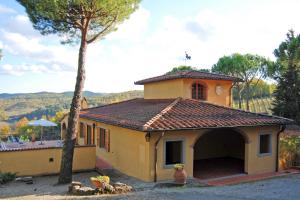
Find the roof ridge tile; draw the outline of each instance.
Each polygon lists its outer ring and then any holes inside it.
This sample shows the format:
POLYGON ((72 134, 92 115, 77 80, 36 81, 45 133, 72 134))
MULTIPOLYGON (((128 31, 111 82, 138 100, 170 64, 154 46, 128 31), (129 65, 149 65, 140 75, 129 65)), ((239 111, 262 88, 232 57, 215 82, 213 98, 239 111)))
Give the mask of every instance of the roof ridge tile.
POLYGON ((172 109, 180 100, 183 100, 181 99, 183 98, 179 97, 177 98, 176 98, 173 102, 163 109, 163 110, 153 117, 147 122, 143 125, 143 130, 145 130, 149 129, 152 124, 159 119, 166 113, 172 109))

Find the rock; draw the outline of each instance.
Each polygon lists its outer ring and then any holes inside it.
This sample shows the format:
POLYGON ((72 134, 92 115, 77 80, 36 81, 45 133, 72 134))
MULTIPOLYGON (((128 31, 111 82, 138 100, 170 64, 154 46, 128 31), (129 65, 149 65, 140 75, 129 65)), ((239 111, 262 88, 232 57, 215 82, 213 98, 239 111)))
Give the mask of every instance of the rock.
POLYGON ((14 180, 18 181, 29 182, 33 181, 33 178, 30 176, 26 177, 19 177, 14 180))
POLYGON ((103 186, 103 190, 106 192, 111 194, 115 192, 115 188, 111 185, 107 183, 103 182, 102 184, 103 186))
POLYGON ((73 194, 77 192, 77 190, 81 188, 81 186, 79 185, 72 185, 72 183, 69 187, 69 188, 68 192, 73 194))
POLYGON ((114 184, 113 185, 113 186, 115 189, 117 193, 126 193, 131 192, 133 191, 133 187, 125 184, 123 183, 118 182, 114 184))
POLYGON ((82 183, 80 182, 72 181, 71 186, 76 186, 77 185, 81 187, 82 187, 82 183))
POLYGON ((73 193, 75 195, 94 195, 96 192, 96 190, 90 187, 83 187, 77 188, 78 186, 74 186, 74 189, 75 189, 73 193), (76 190, 75 188, 76 187, 76 190))

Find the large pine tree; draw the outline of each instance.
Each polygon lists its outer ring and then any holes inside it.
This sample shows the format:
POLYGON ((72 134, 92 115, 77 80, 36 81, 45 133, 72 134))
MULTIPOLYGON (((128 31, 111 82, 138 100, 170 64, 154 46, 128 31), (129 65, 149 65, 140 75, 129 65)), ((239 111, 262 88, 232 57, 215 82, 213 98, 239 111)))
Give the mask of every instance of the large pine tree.
POLYGON ((277 59, 277 63, 276 64, 281 71, 277 77, 278 83, 277 87, 274 93, 275 98, 273 110, 273 114, 293 119, 300 125, 300 35, 295 36, 293 31, 289 31, 287 35, 287 39, 280 44, 279 48, 274 51, 274 53, 277 59))

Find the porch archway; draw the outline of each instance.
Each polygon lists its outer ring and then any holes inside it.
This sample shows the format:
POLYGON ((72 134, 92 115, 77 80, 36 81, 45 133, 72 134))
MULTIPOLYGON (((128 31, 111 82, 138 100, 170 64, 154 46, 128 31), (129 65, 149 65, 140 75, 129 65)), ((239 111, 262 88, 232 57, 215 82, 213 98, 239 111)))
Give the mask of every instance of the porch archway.
POLYGON ((228 176, 236 174, 244 173, 245 169, 245 144, 249 142, 249 141, 246 135, 234 129, 215 129, 210 131, 209 131, 199 137, 194 145, 194 164, 193 169, 194 177, 202 179, 217 178, 217 177, 228 176))

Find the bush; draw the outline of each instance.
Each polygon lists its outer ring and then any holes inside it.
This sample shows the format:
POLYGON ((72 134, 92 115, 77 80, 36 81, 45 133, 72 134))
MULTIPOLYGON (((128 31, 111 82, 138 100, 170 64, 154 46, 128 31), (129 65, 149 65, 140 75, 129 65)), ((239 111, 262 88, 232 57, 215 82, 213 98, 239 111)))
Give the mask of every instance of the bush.
POLYGON ((0 171, 0 184, 4 184, 14 180, 16 176, 16 173, 7 172, 5 173, 1 173, 0 171))
POLYGON ((280 157, 279 159, 280 169, 286 169, 293 166, 297 165, 298 162, 299 164, 300 146, 300 136, 296 136, 292 135, 292 136, 283 135, 280 139, 280 157))

